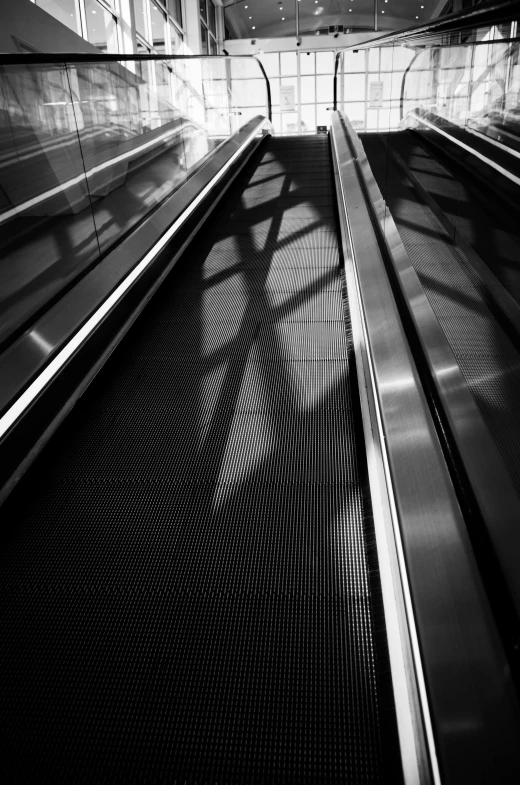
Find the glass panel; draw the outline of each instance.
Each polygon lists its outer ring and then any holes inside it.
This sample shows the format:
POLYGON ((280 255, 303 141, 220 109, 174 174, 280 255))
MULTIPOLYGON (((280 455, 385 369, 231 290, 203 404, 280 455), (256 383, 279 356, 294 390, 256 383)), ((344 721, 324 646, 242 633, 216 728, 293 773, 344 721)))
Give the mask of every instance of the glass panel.
POLYGON ((51 15, 60 22, 81 36, 81 30, 79 16, 77 12, 76 0, 36 0, 35 4, 51 15))
POLYGON ((281 134, 281 114, 277 112, 277 113, 273 112, 272 118, 272 122, 275 133, 280 134, 281 134))
POLYGON ((316 121, 316 110, 314 105, 310 106, 302 106, 301 109, 302 133, 315 133, 317 128, 316 121))
POLYGON ((368 51, 369 65, 369 71, 379 71, 380 65, 380 52, 379 48, 375 47, 368 51))
POLYGON ((346 73, 365 72, 365 52, 362 50, 355 51, 349 50, 344 53, 344 72, 346 73))
POLYGON ((115 18, 98 3, 94 0, 85 0, 85 10, 87 25, 87 34, 89 42, 98 47, 101 51, 109 53, 117 53, 118 49, 117 34, 117 26, 115 18))
MULTIPOLYGON (((266 85, 257 62, 251 59, 242 73, 256 72, 256 79, 233 80, 228 60, 196 58, 173 62, 153 61, 83 63, 58 66, 11 66, 0 69, 0 109, 3 119, 2 164, 0 168, 0 303, 0 343, 29 322, 35 313, 114 247, 186 180, 192 170, 208 157, 212 149, 255 115, 265 114, 266 85), (241 85, 243 106, 237 106, 235 83, 241 85)), ((146 54, 148 47, 139 40, 139 51, 146 54)))
POLYGON ((365 124, 365 103, 364 102, 348 103, 345 104, 345 111, 352 125, 355 130, 364 130, 365 124))
POLYGON ((261 79, 255 80, 237 80, 233 82, 233 94, 239 107, 251 107, 256 106, 260 103, 265 101, 265 80, 261 79))
POLYGON ((0 342, 4 341, 31 318, 33 314, 94 262, 99 252, 87 184, 84 173, 73 102, 79 99, 77 82, 72 79, 72 93, 65 65, 23 66, 0 67, 0 102, 3 121, 2 164, 0 172, 0 251, 2 262, 0 266, 0 342))
POLYGON ((263 54, 259 56, 268 77, 275 77, 280 75, 279 54, 275 53, 273 54, 263 54))
POLYGON ((303 104, 308 103, 314 103, 316 98, 315 83, 315 76, 302 76, 300 82, 301 80, 301 101, 303 104))
POLYGON ((280 102, 280 79, 274 79, 272 78, 269 80, 271 92, 271 99, 273 107, 275 106, 279 106, 280 102))
POLYGON ((393 51, 394 51, 393 47, 383 47, 380 54, 381 56, 381 66, 380 64, 381 71, 391 71, 392 67, 393 51))
POLYGON ((300 73, 303 75, 310 75, 315 73, 315 55, 312 51, 308 53, 304 53, 300 55, 300 73))
POLYGON ((200 15, 206 22, 207 18, 206 0, 199 0, 199 3, 200 15))
POLYGON ((200 27, 201 33, 201 53, 208 55, 208 33, 206 27, 201 23, 200 27))
POLYGON ((151 15, 152 37, 152 43, 155 50, 160 54, 165 53, 166 51, 165 39, 166 23, 166 15, 153 3, 151 3, 151 15))
POLYGON ((409 71, 405 73, 403 112, 403 122, 424 127, 420 121, 427 113, 429 121, 452 132, 454 126, 472 133, 465 142, 471 146, 475 144, 475 133, 485 137, 506 151, 520 152, 520 43, 493 42, 472 46, 433 47, 419 53, 412 62, 409 71))
POLYGON ((134 0, 134 7, 136 30, 145 40, 149 40, 146 21, 145 0, 134 0))
POLYGON ((328 110, 329 104, 318 104, 316 108, 317 110, 317 125, 329 127, 330 123, 331 112, 328 110))
POLYGON ((335 56, 333 52, 316 52, 316 74, 334 74, 334 66, 335 56))
POLYGON ((293 113, 282 113, 281 117, 282 131, 283 134, 298 134, 298 116, 297 111, 293 113))
POLYGON ((170 23, 169 22, 168 27, 170 35, 170 39, 171 53, 174 54, 181 53, 182 45, 182 37, 175 27, 175 26, 170 23))
POLYGON ((215 7, 211 1, 212 0, 208 0, 208 26, 210 31, 216 36, 216 12, 215 7))
POLYGON ((280 80, 281 84, 281 87, 294 87, 294 94, 295 104, 298 100, 298 81, 297 77, 285 77, 280 80))
POLYGON ((177 23, 182 27, 183 23, 182 14, 182 0, 168 0, 168 4, 167 6, 170 13, 177 23))
POLYGON ((345 76, 345 101, 352 101, 365 100, 365 74, 350 74, 345 76))
POLYGON ((281 76, 297 76, 297 54, 294 52, 284 52, 280 54, 281 66, 281 76))
POLYGON ((316 79, 317 83, 316 88, 318 97, 320 101, 326 101, 333 102, 333 80, 328 76, 317 76, 316 79))

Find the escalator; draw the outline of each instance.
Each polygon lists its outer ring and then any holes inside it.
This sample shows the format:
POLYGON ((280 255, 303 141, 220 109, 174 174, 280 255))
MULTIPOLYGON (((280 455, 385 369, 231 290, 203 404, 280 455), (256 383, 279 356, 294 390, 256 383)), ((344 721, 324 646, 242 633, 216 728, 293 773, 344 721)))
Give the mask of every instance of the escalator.
POLYGON ((457 165, 412 130, 389 135, 361 134, 361 140, 379 189, 396 224, 400 237, 457 361, 516 485, 520 491, 520 454, 518 449, 520 426, 517 398, 520 381, 520 277, 517 263, 520 256, 517 207, 518 201, 501 200, 491 187, 487 187, 461 165, 457 165))
POLYGON ((333 178, 328 137, 265 142, 196 245, 169 276, 12 495, 3 511, 2 591, 5 754, 2 767, 6 781, 80 781, 87 771, 89 781, 174 781, 399 782, 399 756, 383 618, 346 291, 340 258, 333 178))
POLYGON ((271 89, 264 68, 256 57, 148 55, 2 55, 0 78, 12 130, 4 139, 0 301, 1 716, 4 742, 0 776, 4 782, 367 783, 446 785, 519 782, 520 692, 520 468, 516 398, 520 384, 520 286, 515 203, 499 204, 506 149, 487 189, 482 187, 482 139, 469 172, 467 136, 488 73, 508 98, 502 64, 518 50, 494 39, 499 21, 515 39, 514 9, 493 6, 337 53, 334 108, 328 135, 274 137, 271 89), (438 153, 454 127, 466 147, 461 160, 438 153), (40 177, 17 179, 19 158, 40 177), (159 95, 153 71, 157 66, 168 77, 159 95), (35 105, 24 98, 29 76, 35 85, 35 105), (362 71, 364 106, 356 97, 362 71))

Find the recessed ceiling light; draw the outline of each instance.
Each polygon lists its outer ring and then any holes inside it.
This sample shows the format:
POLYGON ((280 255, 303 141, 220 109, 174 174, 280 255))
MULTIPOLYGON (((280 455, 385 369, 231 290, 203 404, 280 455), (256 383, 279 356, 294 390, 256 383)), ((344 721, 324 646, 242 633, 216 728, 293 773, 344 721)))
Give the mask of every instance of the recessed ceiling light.
POLYGON ((285 17, 282 17, 282 21, 286 20, 285 19, 285 17))
POLYGON ((253 31, 255 28, 256 30, 256 26, 252 26, 253 31))
POLYGON ((252 16, 249 16, 249 19, 252 19, 252 16))

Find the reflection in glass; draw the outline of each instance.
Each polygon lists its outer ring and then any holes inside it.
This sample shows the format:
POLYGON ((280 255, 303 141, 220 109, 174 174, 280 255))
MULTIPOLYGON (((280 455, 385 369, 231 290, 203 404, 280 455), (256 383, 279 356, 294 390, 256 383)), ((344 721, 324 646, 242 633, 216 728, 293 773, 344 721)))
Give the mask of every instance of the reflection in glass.
POLYGON ((149 40, 149 36, 146 21, 145 0, 134 0, 134 7, 136 30, 145 40, 149 40))
POLYGON ((482 43, 475 46, 432 47, 418 53, 405 76, 403 99, 403 121, 408 124, 427 120, 448 130, 459 129, 486 137, 507 151, 520 152, 520 45, 518 41, 506 42, 490 40, 489 44, 482 43))
POLYGON ((182 45, 182 36, 173 25, 169 22, 168 27, 170 37, 171 53, 176 54, 181 53, 182 45))
POLYGON ((212 0, 208 0, 208 25, 209 29, 214 36, 216 36, 216 14, 215 7, 212 0))
POLYGON ((79 100, 77 83, 72 82, 72 93, 65 66, 6 66, 0 69, 0 99, 3 129, 0 162, 0 250, 2 261, 0 273, 0 342, 4 342, 51 298, 94 261, 99 253, 80 147, 73 103, 79 100))
POLYGON ((170 13, 175 20, 181 27, 183 26, 182 7, 182 0, 168 0, 167 6, 170 13))
POLYGON ((152 2, 150 2, 152 35, 152 44, 157 53, 161 54, 166 52, 165 40, 166 20, 166 15, 152 2))
POLYGON ((113 53, 117 53, 118 49, 117 34, 117 26, 116 19, 95 0, 85 0, 85 12, 87 27, 87 36, 90 43, 99 48, 102 52, 113 53))
POLYGON ((207 30, 203 24, 200 25, 201 37, 201 53, 207 55, 208 53, 208 35, 207 30))
MULTIPOLYGON (((11 66, 0 70, 0 109, 3 122, 2 145, 0 152, 0 250, 3 258, 0 268, 0 343, 30 321, 31 317, 116 245, 172 193, 215 148, 252 117, 266 112, 266 85, 256 60, 245 60, 256 73, 253 89, 241 92, 247 106, 239 107, 230 61, 221 58, 166 60, 80 63, 67 65, 11 66)), ((145 44, 139 43, 140 53, 149 51, 145 44)))
POLYGON ((36 0, 35 4, 41 8, 77 34, 81 35, 81 28, 76 0, 36 0))

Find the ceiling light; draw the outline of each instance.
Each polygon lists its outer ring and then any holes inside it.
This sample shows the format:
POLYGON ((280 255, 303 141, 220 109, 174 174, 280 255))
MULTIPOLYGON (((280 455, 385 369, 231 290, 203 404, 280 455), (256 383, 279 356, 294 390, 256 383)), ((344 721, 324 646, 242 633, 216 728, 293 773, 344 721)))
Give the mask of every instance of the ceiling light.
POLYGON ((282 17, 282 21, 286 20, 285 19, 285 17, 282 17))
POLYGON ((252 26, 253 31, 255 28, 256 30, 256 26, 252 26))
POLYGON ((249 16, 249 19, 252 19, 252 16, 249 16))

